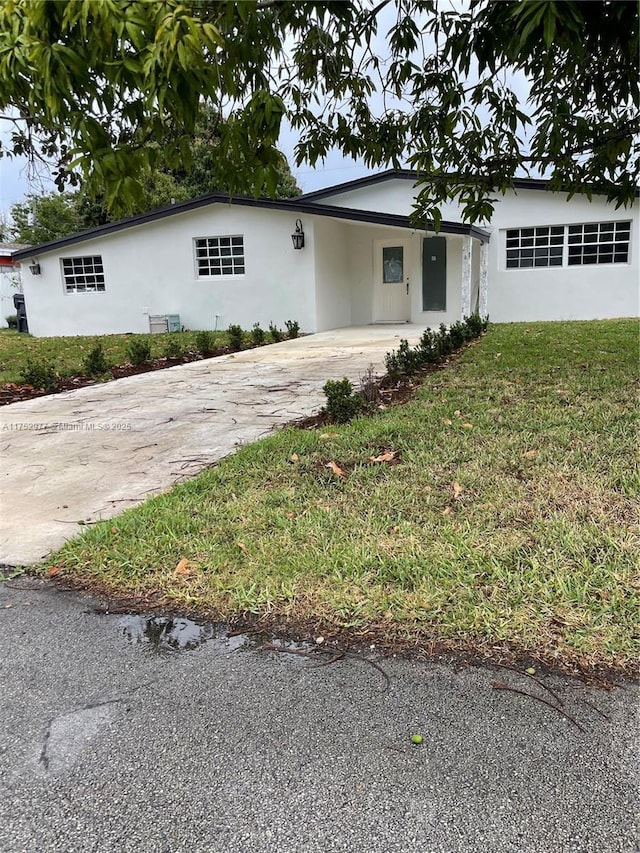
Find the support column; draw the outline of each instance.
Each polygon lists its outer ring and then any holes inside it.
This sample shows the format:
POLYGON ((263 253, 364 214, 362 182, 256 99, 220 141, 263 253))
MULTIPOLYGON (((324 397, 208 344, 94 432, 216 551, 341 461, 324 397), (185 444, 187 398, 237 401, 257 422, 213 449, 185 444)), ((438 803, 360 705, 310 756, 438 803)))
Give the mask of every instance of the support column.
POLYGON ((471 281, 472 259, 472 239, 470 235, 463 238, 462 257, 461 297, 461 319, 471 314, 471 281))
POLYGON ((486 317, 488 313, 488 266, 489 246, 489 242, 482 242, 480 248, 479 292, 479 313, 481 317, 486 317))

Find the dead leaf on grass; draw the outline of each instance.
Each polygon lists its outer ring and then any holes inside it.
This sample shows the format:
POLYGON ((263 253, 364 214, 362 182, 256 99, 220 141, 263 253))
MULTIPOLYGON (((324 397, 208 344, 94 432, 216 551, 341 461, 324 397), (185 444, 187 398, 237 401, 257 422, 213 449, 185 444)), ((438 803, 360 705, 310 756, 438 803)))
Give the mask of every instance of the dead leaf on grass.
POLYGON ((390 463, 388 464, 397 463, 400 461, 400 452, 396 450, 388 450, 383 452, 377 456, 373 456, 369 457, 369 461, 376 463, 390 463))
POLYGON ((442 515, 445 516, 452 514, 452 508, 449 506, 443 510, 442 515))
POLYGON ((49 568, 47 573, 50 578, 57 576, 60 572, 61 570, 60 566, 53 566, 49 568))
POLYGON ((240 541, 238 543, 237 541, 237 546, 244 554, 248 553, 248 549, 245 543, 240 541))
POLYGON ((450 426, 454 423, 453 422, 451 419, 447 418, 442 418, 442 423, 446 425, 450 426))
POLYGON ((458 481, 454 481, 452 485, 453 495, 454 499, 458 499, 463 491, 462 487, 458 481))
POLYGON ((346 471, 338 466, 334 461, 331 461, 324 466, 329 469, 332 473, 344 480, 348 479, 346 471))
POLYGON ((295 463, 299 461, 299 457, 297 453, 294 453, 290 456, 289 461, 291 463, 295 463))
POLYGON ((338 434, 334 432, 329 432, 331 433, 323 433, 319 435, 320 439, 325 440, 337 437, 338 434))
POLYGON ((537 456, 538 451, 534 449, 533 449, 523 453, 523 457, 531 459, 537 456))
POLYGON ((176 566, 174 571, 178 575, 183 576, 191 573, 191 568, 188 559, 182 557, 176 566))
POLYGON ((462 424, 463 429, 465 429, 469 430, 473 429, 473 424, 472 424, 468 422, 462 424))

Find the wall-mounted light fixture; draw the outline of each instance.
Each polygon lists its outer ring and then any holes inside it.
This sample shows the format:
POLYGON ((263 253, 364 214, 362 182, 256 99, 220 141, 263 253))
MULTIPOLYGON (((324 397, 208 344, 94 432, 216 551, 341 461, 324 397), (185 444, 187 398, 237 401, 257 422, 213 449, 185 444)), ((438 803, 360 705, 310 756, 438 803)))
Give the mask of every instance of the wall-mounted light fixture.
POLYGON ((295 225, 295 232, 291 236, 294 249, 299 250, 304 247, 304 234, 301 220, 297 218, 295 225))
POLYGON ((39 263, 34 261, 30 266, 29 264, 29 269, 32 275, 36 276, 41 274, 41 268, 39 263))

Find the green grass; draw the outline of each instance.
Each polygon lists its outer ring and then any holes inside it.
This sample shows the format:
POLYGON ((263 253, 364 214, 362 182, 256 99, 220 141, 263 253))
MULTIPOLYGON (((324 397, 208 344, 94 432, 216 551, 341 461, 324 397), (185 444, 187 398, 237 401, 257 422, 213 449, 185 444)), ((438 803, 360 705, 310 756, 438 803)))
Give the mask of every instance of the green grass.
POLYGON ((307 431, 287 430, 244 449, 194 479, 109 522, 100 523, 63 548, 52 562, 79 582, 130 595, 158 593, 171 605, 224 618, 238 615, 365 634, 416 647, 444 642, 456 647, 536 655, 544 661, 631 669, 637 664, 639 632, 638 528, 637 413, 634 403, 638 329, 635 320, 491 326, 488 334, 447 369, 428 375, 414 402, 344 426, 307 431), (373 463, 369 459, 388 447, 401 453, 400 465, 373 463), (333 461, 348 474, 344 481, 325 466, 333 461))

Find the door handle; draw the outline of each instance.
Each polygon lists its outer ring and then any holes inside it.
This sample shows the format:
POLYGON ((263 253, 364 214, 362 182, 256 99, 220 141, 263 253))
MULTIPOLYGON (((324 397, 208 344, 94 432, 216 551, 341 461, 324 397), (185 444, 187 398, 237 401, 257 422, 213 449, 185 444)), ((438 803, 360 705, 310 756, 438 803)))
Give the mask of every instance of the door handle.
POLYGON ((407 278, 406 283, 406 290, 407 296, 409 293, 409 287, 410 285, 409 278, 407 278))

